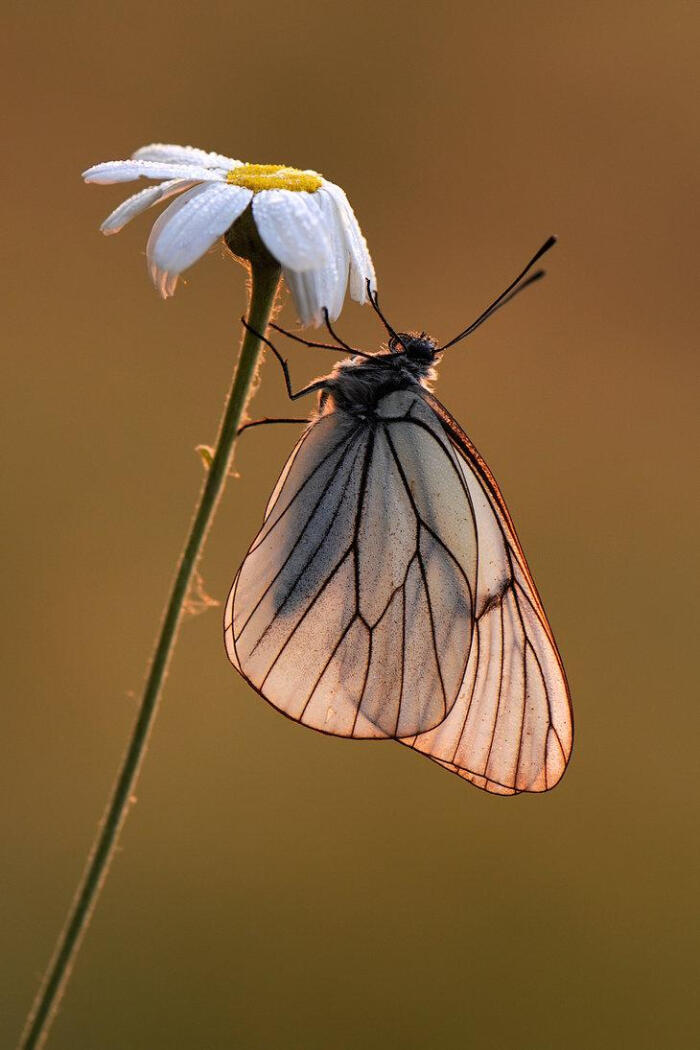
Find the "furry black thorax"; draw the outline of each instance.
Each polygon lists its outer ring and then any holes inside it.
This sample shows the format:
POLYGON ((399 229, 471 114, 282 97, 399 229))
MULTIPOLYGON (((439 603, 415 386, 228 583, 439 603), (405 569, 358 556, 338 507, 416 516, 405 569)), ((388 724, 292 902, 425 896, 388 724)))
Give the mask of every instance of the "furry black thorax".
POLYGON ((371 359, 356 357, 340 361, 323 383, 322 404, 326 411, 335 407, 354 415, 364 416, 375 408, 379 400, 391 392, 419 387, 429 389, 437 374, 435 368, 439 355, 436 342, 424 333, 400 333, 390 338, 387 349, 380 350, 371 359))

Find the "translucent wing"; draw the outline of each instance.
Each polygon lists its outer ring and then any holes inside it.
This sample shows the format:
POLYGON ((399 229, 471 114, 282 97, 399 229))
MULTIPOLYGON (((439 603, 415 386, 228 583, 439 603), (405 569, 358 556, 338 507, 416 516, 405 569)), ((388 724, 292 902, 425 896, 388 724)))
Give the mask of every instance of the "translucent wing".
POLYGON ((445 720, 432 730, 402 741, 482 788, 497 794, 546 791, 555 785, 563 774, 572 749, 573 723, 568 688, 560 656, 506 505, 490 470, 461 428, 437 399, 428 394, 427 400, 441 419, 472 504, 477 525, 478 567, 475 601, 474 637, 464 681, 458 700, 445 720))
POLYGON ((234 582, 225 612, 225 639, 230 660, 264 698, 293 719, 322 731, 348 737, 401 737, 424 732, 444 721, 456 702, 463 681, 471 643, 477 560, 474 518, 466 488, 439 419, 419 394, 400 390, 379 399, 377 421, 371 424, 338 410, 323 415, 308 428, 292 453, 267 507, 264 523, 234 582))

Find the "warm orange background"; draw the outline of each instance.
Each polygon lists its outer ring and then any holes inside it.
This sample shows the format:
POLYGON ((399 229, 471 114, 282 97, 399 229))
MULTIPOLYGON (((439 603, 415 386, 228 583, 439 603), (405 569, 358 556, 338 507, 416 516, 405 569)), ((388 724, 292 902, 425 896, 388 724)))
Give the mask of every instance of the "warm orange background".
MULTIPOLYGON (((546 279, 443 361, 438 393, 477 442, 503 485, 570 672, 578 740, 569 774, 552 795, 491 799, 401 747, 330 740, 280 718, 235 676, 222 651, 219 610, 185 623, 133 811, 49 1046, 51 1050, 227 1050, 474 1047, 533 1050, 696 1046, 698 693, 697 650, 697 506, 693 494, 697 348, 691 313, 697 254, 692 191, 697 169, 693 73, 699 41, 693 4, 682 2, 281 3, 11 2, 2 17, 4 100, 11 110, 4 162, 5 350, 2 454, 8 558, 4 573, 3 840, 1 1046, 12 1046, 54 943, 127 740, 149 650, 202 476, 194 445, 212 441, 235 355, 245 297, 242 271, 217 249, 194 268, 172 302, 159 301, 145 273, 146 217, 108 241, 96 227, 130 189, 83 187, 80 170, 154 140, 188 143, 250 159, 314 167, 346 187, 372 247, 386 309, 397 327, 423 327, 445 340, 469 322, 552 230, 560 235, 546 279)), ((206 589, 222 601, 293 439, 291 427, 246 435, 202 564, 206 589)), ((369 310, 350 305, 338 325, 346 337, 371 347, 382 335, 369 310)), ((278 370, 268 361, 254 412, 288 412, 278 370)), ((330 354, 288 349, 296 383, 330 367, 330 354)))

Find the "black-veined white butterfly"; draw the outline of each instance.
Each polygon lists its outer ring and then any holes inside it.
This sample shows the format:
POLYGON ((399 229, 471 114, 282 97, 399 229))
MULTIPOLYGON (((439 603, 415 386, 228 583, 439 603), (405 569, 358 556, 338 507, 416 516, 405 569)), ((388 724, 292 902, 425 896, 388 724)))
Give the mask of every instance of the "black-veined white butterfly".
POLYGON ((441 348, 425 334, 399 334, 387 323, 371 290, 370 297, 389 334, 387 348, 371 354, 348 347, 325 321, 337 346, 299 340, 307 345, 353 353, 327 376, 293 393, 286 363, 266 338, 282 366, 291 399, 319 391, 318 411, 309 424, 288 459, 267 506, 264 522, 233 583, 225 611, 225 641, 229 659, 256 691, 288 717, 324 733, 353 738, 395 738, 483 789, 501 795, 549 790, 561 779, 571 752, 573 729, 569 693, 561 659, 505 502, 488 467, 458 423, 430 391, 440 354, 470 333, 543 271, 524 277, 555 240, 550 238, 516 279, 473 324, 441 348))

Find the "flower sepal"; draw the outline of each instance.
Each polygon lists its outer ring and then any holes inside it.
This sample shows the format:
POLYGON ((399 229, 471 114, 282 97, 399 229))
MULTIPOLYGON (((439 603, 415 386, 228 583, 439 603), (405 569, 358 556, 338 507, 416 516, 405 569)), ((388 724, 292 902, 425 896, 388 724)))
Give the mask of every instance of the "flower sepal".
POLYGON ((233 256, 244 264, 248 263, 253 267, 262 266, 280 269, 280 265, 265 245, 258 231, 253 215, 252 207, 250 203, 245 210, 235 221, 224 234, 223 238, 227 247, 233 256))

